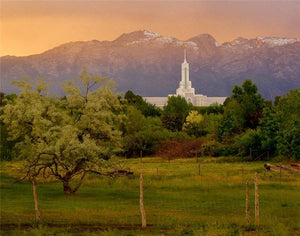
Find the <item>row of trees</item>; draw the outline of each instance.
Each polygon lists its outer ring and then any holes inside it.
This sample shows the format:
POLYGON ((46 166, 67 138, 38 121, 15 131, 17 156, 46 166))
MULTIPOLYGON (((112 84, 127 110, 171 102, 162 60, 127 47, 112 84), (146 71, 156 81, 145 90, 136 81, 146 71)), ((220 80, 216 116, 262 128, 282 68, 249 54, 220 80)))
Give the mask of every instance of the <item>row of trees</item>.
POLYGON ((274 104, 270 101, 265 101, 257 92, 257 86, 251 83, 251 80, 246 80, 241 87, 236 86, 234 87, 232 96, 228 99, 224 105, 224 114, 218 129, 218 138, 221 143, 231 146, 233 154, 248 155, 251 150, 255 150, 258 154, 267 152, 272 156, 282 155, 287 158, 294 159, 300 159, 300 141, 299 137, 300 133, 299 125, 300 119, 300 89, 293 90, 283 97, 276 97, 274 104))
MULTIPOLYGON (((163 154, 167 143, 173 147, 174 153, 173 158, 178 157, 176 145, 184 147, 188 143, 199 142, 198 149, 194 153, 201 155, 219 156, 236 155, 241 157, 250 155, 255 158, 261 155, 264 159, 267 155, 272 157, 280 155, 286 158, 293 159, 300 159, 299 140, 300 131, 299 127, 300 117, 300 94, 299 89, 292 90, 286 95, 282 97, 276 97, 275 102, 265 101, 257 92, 258 88, 249 78, 240 86, 235 85, 232 91, 232 95, 227 98, 223 106, 217 104, 207 107, 194 107, 181 97, 170 97, 166 106, 165 106, 162 111, 147 103, 139 96, 133 94, 130 90, 126 93, 125 97, 128 102, 127 117, 130 121, 126 126, 129 131, 124 130, 125 144, 124 146, 127 156, 140 155, 141 150, 147 155, 155 153, 163 154)), ((183 151, 180 156, 187 156, 188 154, 183 151)), ((168 150, 168 156, 172 156, 168 150)))
POLYGON ((33 87, 27 79, 14 83, 22 90, 18 96, 1 94, 0 109, 1 131, 1 159, 9 159, 17 157, 26 161, 26 172, 25 177, 33 179, 40 175, 46 178, 51 175, 63 183, 64 193, 71 194, 76 193, 87 173, 107 174, 107 170, 116 168, 118 156, 130 157, 156 154, 169 159, 203 155, 218 156, 232 155, 247 156, 251 150, 260 153, 269 152, 271 156, 282 155, 288 158, 300 159, 300 94, 299 89, 294 90, 282 97, 277 97, 274 104, 263 99, 257 92, 257 86, 247 79, 241 86, 234 86, 232 94, 225 102, 223 106, 215 104, 209 107, 194 107, 181 97, 170 97, 167 104, 162 110, 146 102, 143 98, 128 91, 123 97, 115 92, 115 84, 109 80, 96 75, 92 76, 83 71, 79 78, 71 82, 65 82, 63 89, 66 96, 62 97, 52 97, 47 89, 48 85, 40 79, 33 87), (74 187, 69 184, 75 176, 80 176, 80 180, 74 187))

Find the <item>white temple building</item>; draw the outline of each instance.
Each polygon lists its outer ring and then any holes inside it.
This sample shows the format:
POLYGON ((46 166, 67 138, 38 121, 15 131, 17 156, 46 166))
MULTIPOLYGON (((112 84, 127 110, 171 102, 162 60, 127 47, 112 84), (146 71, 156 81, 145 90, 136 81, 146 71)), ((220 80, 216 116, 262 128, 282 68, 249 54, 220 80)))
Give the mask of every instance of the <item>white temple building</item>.
MULTIPOLYGON (((180 88, 176 89, 176 94, 172 95, 172 94, 167 96, 179 96, 184 97, 187 101, 191 103, 195 106, 208 106, 215 103, 219 104, 223 104, 226 98, 227 97, 208 97, 205 95, 199 94, 195 94, 195 90, 192 86, 191 82, 189 78, 189 64, 186 59, 186 44, 184 44, 184 60, 181 66, 181 80, 179 83, 179 87, 180 88)), ((167 104, 168 98, 169 97, 144 97, 145 100, 150 103, 156 105, 156 106, 161 108, 165 105, 167 104)))

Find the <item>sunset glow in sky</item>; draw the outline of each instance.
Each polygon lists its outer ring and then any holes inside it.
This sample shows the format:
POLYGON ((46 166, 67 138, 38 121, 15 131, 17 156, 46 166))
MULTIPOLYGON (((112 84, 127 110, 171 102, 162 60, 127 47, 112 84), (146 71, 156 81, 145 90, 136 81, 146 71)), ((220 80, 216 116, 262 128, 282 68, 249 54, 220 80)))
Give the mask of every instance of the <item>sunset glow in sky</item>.
POLYGON ((145 29, 167 36, 172 36, 184 40, 203 33, 209 33, 220 42, 229 41, 237 37, 254 38, 258 36, 275 36, 295 38, 300 37, 300 1, 274 1, 270 0, 256 1, 237 0, 233 1, 203 1, 199 0, 189 1, 162 1, 158 0, 146 1, 103 1, 99 0, 89 1, 78 0, 50 1, 35 0, 29 1, 0 0, 1 13, 0 34, 1 32, 0 56, 9 55, 23 56, 40 53, 59 45, 70 41, 107 40, 113 40, 122 34, 138 30, 145 29))

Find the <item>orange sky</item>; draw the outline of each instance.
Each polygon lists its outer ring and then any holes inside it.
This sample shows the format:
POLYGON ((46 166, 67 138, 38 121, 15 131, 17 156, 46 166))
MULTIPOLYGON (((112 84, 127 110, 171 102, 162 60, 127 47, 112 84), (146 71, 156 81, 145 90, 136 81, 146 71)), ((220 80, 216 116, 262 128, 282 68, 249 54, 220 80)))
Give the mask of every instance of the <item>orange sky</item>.
POLYGON ((257 1, 236 0, 232 1, 203 1, 199 0, 189 1, 162 1, 158 0, 146 1, 137 0, 133 1, 106 1, 96 0, 92 1, 72 0, 56 1, 34 0, 30 1, 0 0, 1 13, 0 34, 1 32, 0 56, 7 55, 15 55, 20 56, 40 53, 46 50, 67 42, 82 40, 113 40, 123 33, 131 32, 136 30, 145 29, 167 36, 172 36, 184 40, 202 33, 209 33, 221 42, 228 41, 240 36, 251 38, 258 36, 269 36, 300 37, 300 1, 276 1, 271 0, 257 1))

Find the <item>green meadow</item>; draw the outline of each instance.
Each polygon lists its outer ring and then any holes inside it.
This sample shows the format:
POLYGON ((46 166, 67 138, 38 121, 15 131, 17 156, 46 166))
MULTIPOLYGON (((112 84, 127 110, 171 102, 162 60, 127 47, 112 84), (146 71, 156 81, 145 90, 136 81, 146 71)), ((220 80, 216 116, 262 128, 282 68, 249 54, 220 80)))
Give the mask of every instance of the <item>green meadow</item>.
POLYGON ((134 172, 134 176, 113 178, 94 175, 89 175, 77 193, 72 196, 63 195, 62 183, 52 180, 39 179, 37 187, 41 217, 39 228, 34 227, 35 212, 32 191, 32 184, 28 182, 18 182, 20 162, 1 162, 1 235, 300 235, 300 175, 287 172, 266 172, 263 166, 265 162, 237 162, 229 163, 221 158, 200 158, 198 164, 194 158, 168 161, 157 157, 151 158, 135 159, 126 159, 126 167, 134 172), (144 203, 148 225, 145 230, 141 228, 141 217, 139 209, 139 171, 143 169, 144 181, 144 203), (260 217, 260 225, 254 225, 254 173, 258 172, 260 217), (250 206, 251 224, 247 224, 245 212, 246 180, 250 185, 250 206))

